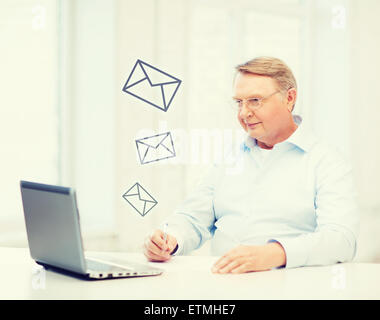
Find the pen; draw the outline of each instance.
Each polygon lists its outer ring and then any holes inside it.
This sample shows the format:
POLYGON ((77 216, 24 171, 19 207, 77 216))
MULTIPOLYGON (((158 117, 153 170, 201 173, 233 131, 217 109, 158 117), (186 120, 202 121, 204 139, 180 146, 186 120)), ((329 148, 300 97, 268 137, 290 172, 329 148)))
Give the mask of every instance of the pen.
POLYGON ((163 230, 164 234, 164 240, 163 238, 165 245, 166 248, 167 236, 167 230, 168 224, 166 223, 165 222, 163 230))

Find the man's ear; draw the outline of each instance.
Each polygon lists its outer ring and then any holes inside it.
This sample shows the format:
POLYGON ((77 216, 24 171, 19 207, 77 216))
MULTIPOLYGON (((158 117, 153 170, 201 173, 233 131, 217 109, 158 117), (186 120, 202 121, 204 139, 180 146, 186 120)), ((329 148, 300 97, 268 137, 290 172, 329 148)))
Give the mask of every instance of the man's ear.
POLYGON ((292 112, 296 101, 297 95, 297 90, 294 88, 292 88, 288 90, 287 95, 287 108, 290 113, 292 112))

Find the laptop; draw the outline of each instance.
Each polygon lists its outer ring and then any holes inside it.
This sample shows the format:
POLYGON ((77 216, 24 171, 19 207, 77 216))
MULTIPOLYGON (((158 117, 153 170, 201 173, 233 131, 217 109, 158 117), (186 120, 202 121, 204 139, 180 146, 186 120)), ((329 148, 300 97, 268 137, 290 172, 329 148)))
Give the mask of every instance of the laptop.
POLYGON ((102 279, 132 277, 150 276, 162 274, 163 270, 140 263, 107 257, 98 257, 92 258, 85 256, 80 228, 80 222, 75 189, 26 181, 20 181, 21 191, 27 235, 31 257, 39 264, 48 269, 88 279, 102 279))

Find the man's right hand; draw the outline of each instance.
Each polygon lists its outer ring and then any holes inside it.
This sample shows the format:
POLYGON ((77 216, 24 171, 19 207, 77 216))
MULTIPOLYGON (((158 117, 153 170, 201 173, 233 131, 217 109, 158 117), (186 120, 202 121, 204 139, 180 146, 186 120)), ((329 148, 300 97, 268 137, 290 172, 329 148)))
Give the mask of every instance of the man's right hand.
POLYGON ((149 236, 145 239, 144 244, 144 254, 148 260, 153 261, 166 261, 171 258, 171 254, 177 246, 177 241, 175 237, 167 233, 166 242, 164 239, 164 233, 161 229, 157 229, 149 236))

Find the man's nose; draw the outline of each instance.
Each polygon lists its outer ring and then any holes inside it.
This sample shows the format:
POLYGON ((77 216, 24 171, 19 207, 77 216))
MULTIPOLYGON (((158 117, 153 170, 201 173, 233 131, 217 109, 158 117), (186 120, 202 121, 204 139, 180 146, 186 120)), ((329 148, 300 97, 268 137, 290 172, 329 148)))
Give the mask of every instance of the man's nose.
POLYGON ((240 113, 240 117, 245 118, 252 117, 253 115, 253 113, 251 109, 249 109, 246 103, 243 103, 243 104, 239 112, 240 113))

